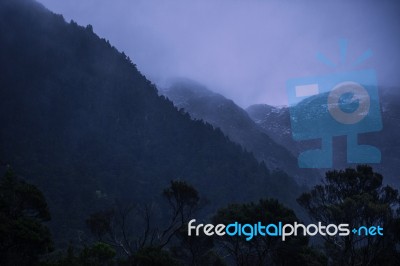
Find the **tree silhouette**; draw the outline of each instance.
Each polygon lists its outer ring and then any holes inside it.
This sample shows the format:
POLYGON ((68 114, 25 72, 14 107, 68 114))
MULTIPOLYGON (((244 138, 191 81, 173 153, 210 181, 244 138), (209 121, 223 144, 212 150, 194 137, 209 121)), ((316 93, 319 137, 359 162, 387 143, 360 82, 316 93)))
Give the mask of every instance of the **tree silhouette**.
POLYGON ((52 249, 52 242, 50 233, 48 229, 43 223, 50 220, 50 215, 45 198, 41 192, 35 186, 28 184, 17 178, 11 170, 7 170, 3 178, 0 179, 0 265, 36 265, 39 260, 39 256, 46 253, 52 249))
POLYGON ((393 232, 399 232, 399 202, 398 191, 389 186, 383 186, 382 182, 383 178, 379 173, 374 172, 370 166, 360 165, 356 169, 348 168, 344 170, 327 172, 323 185, 316 185, 310 192, 302 194, 297 201, 306 209, 312 219, 327 224, 337 224, 346 223, 350 225, 350 229, 362 226, 380 226, 384 228, 384 236, 360 235, 351 233, 347 236, 324 236, 326 253, 334 265, 400 265, 399 253, 395 245, 399 243, 399 238, 393 232))
MULTIPOLYGON (((280 237, 260 236, 255 236, 250 241, 246 241, 246 236, 225 236, 216 238, 216 242, 220 244, 228 255, 234 260, 237 265, 323 265, 324 260, 323 256, 317 254, 315 251, 308 247, 308 239, 303 236, 290 237, 283 242, 280 237)), ((279 222, 292 224, 298 220, 294 212, 273 199, 262 199, 255 203, 254 202, 243 204, 232 204, 225 208, 220 209, 213 219, 214 224, 222 223, 226 225, 235 222, 243 224, 255 224, 259 222, 264 225, 271 223, 277 224, 279 222)))
POLYGON ((153 256, 157 250, 161 252, 160 254, 166 254, 164 247, 170 244, 171 240, 178 235, 187 223, 191 216, 198 208, 200 198, 196 189, 184 181, 173 180, 168 187, 164 189, 162 194, 170 206, 168 219, 155 222, 153 218, 150 205, 138 206, 130 205, 126 207, 124 203, 118 202, 112 209, 96 212, 90 215, 86 222, 91 232, 100 243, 105 243, 120 251, 130 260, 134 261, 138 260, 149 261, 161 259, 162 256, 157 258, 145 257, 148 256, 153 256), (143 224, 136 228, 132 228, 132 217, 137 216, 142 218, 143 224))

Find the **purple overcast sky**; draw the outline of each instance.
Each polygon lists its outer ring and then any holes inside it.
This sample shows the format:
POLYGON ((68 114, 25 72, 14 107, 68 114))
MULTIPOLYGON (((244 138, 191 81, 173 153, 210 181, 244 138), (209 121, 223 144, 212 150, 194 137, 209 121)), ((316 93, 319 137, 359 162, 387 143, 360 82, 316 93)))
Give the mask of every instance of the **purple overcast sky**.
POLYGON ((289 78, 327 74, 337 71, 347 71, 373 68, 377 71, 379 86, 400 86, 400 5, 393 1, 312 1, 218 0, 172 0, 168 1, 154 0, 38 0, 53 12, 62 14, 67 21, 74 20, 83 25, 91 24, 98 35, 107 39, 121 51, 124 51, 148 78, 159 86, 164 86, 171 77, 183 77, 192 79, 204 84, 210 89, 231 99, 243 107, 257 103, 266 103, 274 105, 282 105, 287 103, 285 84, 289 78), (317 61, 315 56, 317 52, 322 52, 335 62, 339 62, 340 58, 338 41, 342 38, 348 39, 348 61, 340 68, 332 69, 317 61), (357 68, 349 68, 350 63, 368 49, 373 50, 373 57, 357 68))

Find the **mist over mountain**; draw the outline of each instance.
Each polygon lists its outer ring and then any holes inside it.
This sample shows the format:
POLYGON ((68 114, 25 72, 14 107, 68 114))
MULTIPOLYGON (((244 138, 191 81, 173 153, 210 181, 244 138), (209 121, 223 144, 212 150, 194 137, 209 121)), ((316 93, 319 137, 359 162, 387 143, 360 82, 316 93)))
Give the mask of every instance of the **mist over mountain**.
POLYGON ((300 185, 311 185, 320 180, 320 174, 318 171, 306 169, 299 169, 296 158, 286 147, 279 144, 265 133, 263 129, 252 120, 246 112, 232 101, 219 94, 213 92, 197 82, 181 78, 170 80, 170 85, 165 88, 160 89, 160 94, 165 95, 168 99, 172 100, 175 106, 188 112, 193 119, 201 119, 217 128, 221 129, 223 133, 227 135, 229 139, 239 144, 248 151, 252 152, 259 161, 264 161, 268 168, 286 172, 291 176, 295 178, 300 185))
MULTIPOLYGON (((400 89, 393 87, 381 87, 379 90, 380 103, 383 127, 381 131, 359 134, 358 137, 358 143, 372 145, 378 148, 381 152, 382 157, 381 163, 373 164, 375 169, 380 172, 385 176, 386 182, 396 187, 400 187, 400 181, 398 171, 400 142, 398 136, 400 136, 400 111, 398 105, 400 98, 400 89)), ((270 136, 275 141, 289 150, 296 157, 302 152, 309 149, 315 149, 320 147, 321 143, 320 139, 301 141, 296 141, 292 139, 289 108, 285 107, 278 108, 264 104, 256 104, 248 107, 246 110, 253 121, 262 128, 264 132, 270 136)), ((346 162, 346 148, 347 150, 346 136, 333 137, 333 168, 337 169, 351 166, 355 166, 346 162)), ((312 104, 318 101, 325 96, 321 95, 307 99, 308 102, 302 104, 312 104)))
POLYGON ((199 81, 206 86, 230 99, 243 108, 255 103, 266 103, 272 105, 287 104, 285 85, 288 78, 321 75, 333 72, 331 68, 326 66, 315 58, 316 52, 321 52, 339 67, 349 67, 364 51, 371 49, 374 55, 361 67, 374 67, 382 79, 383 85, 395 85, 399 83, 400 55, 397 50, 400 45, 400 27, 400 5, 395 1, 356 1, 336 0, 331 2, 314 0, 300 1, 266 1, 252 0, 248 1, 214 0, 191 1, 173 0, 168 1, 96 0, 38 0, 49 8, 82 25, 92 24, 97 32, 134 59, 140 70, 153 82, 162 85, 164 79, 179 76, 199 81), (347 59, 345 63, 341 61, 338 41, 344 38, 348 40, 347 59))
MULTIPOLYGON (((281 172, 271 172, 251 154, 229 140, 221 131, 202 121, 193 121, 185 112, 177 110, 169 100, 158 95, 156 87, 140 73, 128 57, 120 52, 107 41, 98 37, 91 26, 81 27, 74 22, 66 23, 61 15, 55 15, 36 2, 25 0, 0 0, 0 161, 13 167, 17 173, 39 187, 47 198, 53 218, 51 224, 52 232, 58 243, 78 238, 78 233, 84 231, 84 222, 89 213, 108 206, 117 200, 125 202, 142 203, 157 202, 160 197, 160 191, 173 179, 185 180, 194 186, 209 202, 204 215, 229 202, 239 202, 262 197, 275 197, 294 207, 298 189, 294 180, 281 172)), ((243 111, 238 110, 232 109, 247 118, 242 122, 254 126, 243 111)))

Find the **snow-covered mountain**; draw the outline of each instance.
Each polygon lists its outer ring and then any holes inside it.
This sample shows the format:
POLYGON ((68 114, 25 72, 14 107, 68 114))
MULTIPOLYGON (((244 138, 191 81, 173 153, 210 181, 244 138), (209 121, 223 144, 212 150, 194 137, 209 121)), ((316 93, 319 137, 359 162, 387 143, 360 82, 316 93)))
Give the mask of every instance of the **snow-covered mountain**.
MULTIPOLYGON (((380 91, 380 103, 383 127, 381 131, 361 134, 358 135, 358 143, 372 145, 376 147, 381 151, 382 157, 381 163, 376 164, 372 164, 375 170, 383 174, 385 182, 395 186, 400 187, 400 175, 398 170, 400 163, 400 88, 382 88, 380 91)), ((321 143, 319 139, 306 141, 294 141, 292 137, 290 119, 289 108, 283 107, 279 108, 264 104, 258 104, 245 108, 251 119, 269 136, 276 142, 290 151, 296 158, 301 152, 311 148, 316 148, 320 147, 321 143)), ((346 136, 333 137, 333 168, 338 169, 353 166, 346 161, 346 154, 347 140, 346 136)), ((330 169, 321 169, 325 171, 330 169)))

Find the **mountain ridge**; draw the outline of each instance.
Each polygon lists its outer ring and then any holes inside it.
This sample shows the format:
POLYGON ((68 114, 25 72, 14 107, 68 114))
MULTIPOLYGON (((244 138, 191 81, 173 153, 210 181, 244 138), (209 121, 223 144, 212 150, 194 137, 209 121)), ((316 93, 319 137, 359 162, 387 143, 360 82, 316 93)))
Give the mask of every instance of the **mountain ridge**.
POLYGON ((316 171, 304 170, 298 168, 296 159, 286 148, 275 141, 258 126, 250 117, 248 113, 237 105, 231 100, 226 98, 220 94, 213 92, 199 83, 185 79, 182 81, 179 79, 171 83, 169 87, 159 89, 160 94, 164 95, 172 101, 176 107, 188 112, 193 119, 201 119, 211 124, 216 128, 220 128, 231 140, 239 144, 245 149, 253 153, 258 160, 266 163, 268 168, 283 171, 294 177, 300 185, 310 185, 318 181, 319 176, 316 171))
POLYGON ((204 215, 227 203, 248 201, 263 197, 276 197, 290 206, 295 206, 296 185, 288 176, 271 172, 248 152, 229 140, 221 131, 202 121, 194 121, 185 113, 176 109, 171 102, 158 95, 156 87, 140 73, 130 59, 105 40, 98 37, 91 26, 81 27, 74 22, 66 23, 61 15, 53 14, 34 1, 26 0, 0 0, 0 107, 0 160, 12 165, 18 175, 25 177, 44 192, 53 216, 51 228, 57 243, 67 245, 69 241, 76 241, 85 230, 85 220, 90 213, 114 204, 116 200, 141 204, 153 202, 160 208, 161 191, 174 179, 184 180, 191 184, 210 202, 204 215))
MULTIPOLYGON (((397 137, 400 133, 400 129, 397 121, 400 121, 400 111, 397 106, 397 103, 400 99, 400 89, 393 87, 389 88, 385 87, 379 87, 379 95, 383 128, 381 131, 358 134, 358 142, 361 144, 367 144, 372 145, 381 150, 382 156, 381 163, 373 164, 375 169, 385 176, 385 182, 395 187, 400 187, 400 181, 395 167, 399 164, 398 153, 395 151, 400 148, 400 144, 397 137)), ((319 140, 296 141, 292 139, 291 130, 289 107, 276 108, 268 105, 260 104, 249 106, 246 110, 254 122, 258 124, 264 131, 267 134, 278 143, 290 150, 296 157, 302 152, 310 148, 317 148, 321 145, 319 140)), ((333 168, 323 170, 337 169, 354 166, 356 164, 350 164, 346 162, 346 136, 333 137, 333 168)), ((308 99, 306 101, 318 100, 316 97, 308 99)))

